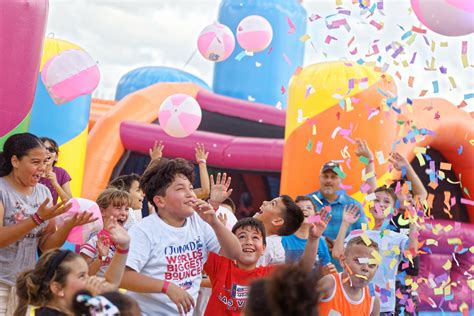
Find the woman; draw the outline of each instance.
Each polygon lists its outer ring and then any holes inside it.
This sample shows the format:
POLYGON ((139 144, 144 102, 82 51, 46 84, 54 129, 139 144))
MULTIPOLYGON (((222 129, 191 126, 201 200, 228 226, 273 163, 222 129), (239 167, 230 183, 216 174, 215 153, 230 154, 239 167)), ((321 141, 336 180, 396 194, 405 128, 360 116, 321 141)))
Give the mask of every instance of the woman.
POLYGON ((56 230, 54 218, 70 209, 71 205, 66 204, 66 200, 54 206, 50 204, 51 194, 47 188, 38 182, 45 170, 48 158, 45 147, 39 138, 29 133, 23 133, 10 136, 4 144, 4 151, 0 156, 0 315, 10 312, 14 306, 14 285, 17 274, 25 269, 30 268, 35 264, 37 246, 43 251, 61 246, 64 242, 71 229, 75 226, 86 224, 95 220, 90 213, 77 214, 72 218, 66 221, 60 229, 56 230))
POLYGON ((63 201, 70 199, 72 196, 70 185, 71 178, 67 171, 60 167, 55 166, 58 160, 59 148, 58 144, 52 139, 45 137, 40 138, 44 145, 47 151, 49 158, 43 177, 40 179, 40 183, 46 186, 51 191, 53 205, 57 205, 58 197, 63 201))

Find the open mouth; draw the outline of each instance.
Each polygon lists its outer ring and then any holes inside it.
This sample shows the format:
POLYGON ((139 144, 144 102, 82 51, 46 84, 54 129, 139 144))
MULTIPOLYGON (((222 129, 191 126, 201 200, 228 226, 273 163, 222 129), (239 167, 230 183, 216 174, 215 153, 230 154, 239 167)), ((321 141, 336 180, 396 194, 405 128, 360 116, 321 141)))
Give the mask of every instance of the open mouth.
POLYGON ((255 250, 253 249, 245 248, 241 250, 245 253, 255 253, 255 250))
POLYGON ((125 220, 122 219, 118 219, 117 222, 119 225, 124 226, 125 220))

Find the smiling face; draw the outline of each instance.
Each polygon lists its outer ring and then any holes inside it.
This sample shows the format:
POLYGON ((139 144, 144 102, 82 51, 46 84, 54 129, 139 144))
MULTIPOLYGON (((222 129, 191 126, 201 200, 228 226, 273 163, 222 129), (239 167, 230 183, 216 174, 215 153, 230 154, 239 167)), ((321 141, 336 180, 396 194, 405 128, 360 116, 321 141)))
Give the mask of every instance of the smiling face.
POLYGON ((153 201, 158 208, 159 216, 170 224, 174 223, 178 224, 182 222, 187 218, 193 215, 194 211, 193 206, 197 199, 193 189, 192 184, 187 177, 182 174, 177 174, 172 182, 166 190, 164 196, 156 195, 154 196, 153 201))
POLYGON ((28 151, 27 155, 25 155, 20 158, 13 156, 11 161, 13 168, 13 172, 14 176, 22 185, 31 187, 35 186, 43 175, 46 165, 48 161, 48 157, 46 151, 43 147, 37 147, 28 151))
POLYGON ((353 273, 350 275, 352 287, 357 288, 362 288, 366 286, 373 278, 377 270, 378 266, 377 264, 369 263, 368 261, 373 258, 372 253, 374 249, 367 246, 363 245, 356 244, 351 246, 345 253, 345 261, 348 266, 353 273))
POLYGON ((144 200, 144 194, 142 190, 140 189, 139 182, 137 181, 133 181, 130 188, 129 193, 130 193, 131 203, 130 207, 135 210, 138 210, 142 208, 143 198, 144 200))
POLYGON ((237 261, 239 268, 246 269, 255 269, 258 259, 264 254, 265 247, 262 234, 256 227, 248 226, 244 226, 237 229, 235 233, 239 241, 242 248, 242 252, 237 261))
POLYGON ((69 309, 71 304, 75 295, 78 291, 86 289, 86 281, 88 277, 88 266, 85 260, 81 257, 77 257, 69 262, 64 263, 69 270, 70 271, 62 288, 60 294, 58 298, 64 301, 69 309))
POLYGON ((44 141, 44 145, 45 145, 48 157, 48 166, 52 166, 58 159, 58 154, 54 145, 48 141, 44 141))
POLYGON ((327 171, 321 173, 319 178, 320 182, 320 191, 325 198, 334 198, 335 195, 336 197, 336 193, 340 188, 341 180, 339 176, 334 172, 331 170, 325 170, 327 171))
POLYGON ((262 222, 267 230, 268 234, 274 233, 284 222, 282 215, 286 207, 282 200, 280 196, 270 201, 264 201, 258 212, 252 217, 262 222))
POLYGON ((117 219, 118 224, 122 226, 124 225, 128 218, 128 206, 127 204, 117 205, 113 203, 112 203, 106 208, 101 210, 103 218, 110 218, 111 216, 117 219))
POLYGON ((392 210, 395 202, 392 197, 391 195, 386 192, 382 191, 378 191, 380 192, 375 192, 374 206, 370 207, 370 211, 373 216, 375 220, 384 220, 386 217, 385 213, 388 207, 389 208, 391 212, 392 210))

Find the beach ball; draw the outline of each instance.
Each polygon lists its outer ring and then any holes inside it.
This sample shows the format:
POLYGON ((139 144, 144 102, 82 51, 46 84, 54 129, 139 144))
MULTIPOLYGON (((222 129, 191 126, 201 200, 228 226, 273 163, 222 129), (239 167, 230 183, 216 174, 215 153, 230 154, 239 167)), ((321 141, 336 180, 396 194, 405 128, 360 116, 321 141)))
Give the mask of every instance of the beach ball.
POLYGON ((218 62, 222 61, 228 58, 232 53, 235 47, 235 39, 233 34, 231 30, 225 25, 218 23, 214 23, 204 28, 199 35, 197 43, 200 54, 205 58, 211 61, 218 62))
POLYGON ((41 78, 49 94, 53 100, 58 105, 69 101, 79 96, 89 94, 97 87, 100 79, 100 73, 97 64, 90 55, 84 51, 73 49, 63 51, 48 60, 42 68, 41 78))
POLYGON ((240 46, 247 51, 252 52, 259 52, 267 48, 270 44, 272 40, 273 36, 273 32, 272 27, 268 20, 261 16, 257 15, 252 15, 246 17, 242 19, 237 28, 237 32, 236 34, 237 40, 240 46))
POLYGON ((474 0, 411 0, 411 5, 413 10, 420 21, 429 29, 439 34, 447 36, 460 36, 469 34, 474 32, 474 0))
POLYGON ((98 232, 103 229, 103 222, 102 217, 99 206, 93 201, 87 199, 79 198, 72 198, 68 203, 72 203, 72 207, 67 212, 56 217, 56 223, 57 227, 61 227, 65 221, 73 217, 76 213, 89 212, 93 213, 93 217, 98 219, 96 221, 81 226, 77 226, 72 229, 69 234, 67 238, 68 241, 74 244, 83 244, 88 241, 92 234, 98 232))
POLYGON ((201 121, 202 116, 201 109, 197 101, 189 95, 183 94, 174 94, 165 99, 161 105, 158 117, 159 119, 159 124, 168 135, 179 138, 186 137, 195 131, 198 127, 201 121))

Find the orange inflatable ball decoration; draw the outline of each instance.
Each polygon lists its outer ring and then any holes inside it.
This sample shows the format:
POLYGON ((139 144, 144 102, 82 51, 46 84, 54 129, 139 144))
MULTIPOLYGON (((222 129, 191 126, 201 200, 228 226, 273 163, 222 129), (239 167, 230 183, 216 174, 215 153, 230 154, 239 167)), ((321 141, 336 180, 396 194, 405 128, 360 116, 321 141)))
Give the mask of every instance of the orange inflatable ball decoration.
MULTIPOLYGON (((285 142, 281 186, 281 192, 293 196, 310 193, 319 189, 319 174, 324 163, 330 160, 338 160, 342 168, 340 176, 347 193, 361 201, 360 189, 362 169, 366 166, 354 153, 356 147, 355 139, 365 139, 373 152, 389 153, 396 137, 397 129, 396 119, 399 111, 396 102, 396 86, 391 77, 375 68, 351 62, 336 61, 311 65, 304 68, 290 79, 288 105, 286 119, 285 142)), ((388 164, 375 163, 377 176, 386 177, 388 164)))

